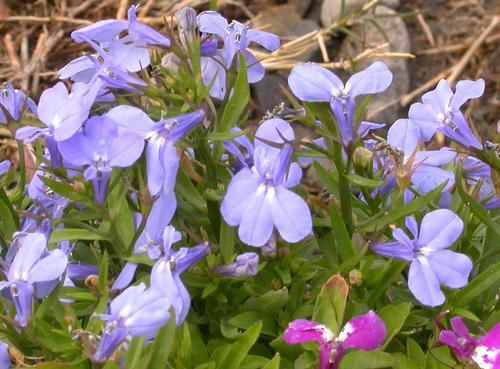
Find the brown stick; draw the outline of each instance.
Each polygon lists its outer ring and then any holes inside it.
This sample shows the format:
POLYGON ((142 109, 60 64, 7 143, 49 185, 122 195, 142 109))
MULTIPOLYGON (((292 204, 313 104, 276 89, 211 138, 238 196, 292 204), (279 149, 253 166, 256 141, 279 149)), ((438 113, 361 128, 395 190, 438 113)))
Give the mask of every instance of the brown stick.
POLYGON ((125 19, 125 17, 127 13, 128 6, 129 1, 127 0, 120 0, 120 1, 117 13, 116 15, 116 19, 121 20, 125 19))
POLYGON ((448 83, 453 84, 457 79, 476 52, 489 35, 495 28, 500 22, 500 15, 495 15, 492 20, 488 26, 478 37, 456 65, 452 69, 450 74, 448 77, 448 83))

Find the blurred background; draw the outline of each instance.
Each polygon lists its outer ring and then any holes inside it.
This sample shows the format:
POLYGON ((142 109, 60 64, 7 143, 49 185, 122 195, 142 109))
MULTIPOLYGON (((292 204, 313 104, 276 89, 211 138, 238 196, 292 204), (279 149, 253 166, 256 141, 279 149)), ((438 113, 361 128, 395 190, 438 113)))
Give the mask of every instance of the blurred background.
MULTIPOLYGON (((286 74, 295 63, 312 60, 331 68, 343 78, 376 60, 383 60, 393 72, 395 77, 391 89, 371 102, 368 120, 390 124, 399 117, 406 117, 408 106, 436 84, 443 77, 455 82, 461 79, 485 78, 487 90, 484 96, 468 105, 466 115, 473 120, 482 137, 495 137, 499 118, 500 1, 490 0, 280 0, 142 0, 139 15, 140 20, 165 31, 173 13, 186 6, 194 7, 198 11, 217 8, 227 18, 251 23, 254 27, 281 35, 283 49, 273 54, 256 53, 269 71, 264 80, 253 86, 254 116, 258 117, 283 101, 287 101, 286 74)), ((40 0, 36 1, 0 0, 0 83, 10 82, 37 99, 42 90, 57 80, 57 70, 89 49, 71 42, 70 31, 98 20, 110 18, 125 19, 128 7, 138 1, 126 0, 40 0)))

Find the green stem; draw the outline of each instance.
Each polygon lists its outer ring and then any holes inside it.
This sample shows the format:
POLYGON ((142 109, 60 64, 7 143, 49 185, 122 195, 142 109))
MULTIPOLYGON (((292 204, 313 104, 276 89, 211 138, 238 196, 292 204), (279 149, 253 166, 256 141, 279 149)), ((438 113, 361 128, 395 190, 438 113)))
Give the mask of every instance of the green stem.
POLYGON ((333 160, 337 170, 339 178, 339 191, 342 217, 345 221, 346 227, 349 234, 351 237, 353 230, 352 214, 351 197, 351 193, 348 180, 346 171, 347 169, 343 161, 342 154, 342 147, 338 142, 333 142, 334 154, 333 160))

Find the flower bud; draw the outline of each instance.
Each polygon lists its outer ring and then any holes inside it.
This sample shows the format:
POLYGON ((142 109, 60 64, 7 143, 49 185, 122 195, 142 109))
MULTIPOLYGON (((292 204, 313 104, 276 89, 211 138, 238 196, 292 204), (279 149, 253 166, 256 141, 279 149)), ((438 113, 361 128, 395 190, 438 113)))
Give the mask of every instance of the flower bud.
POLYGON ((255 276, 258 271, 259 256, 255 253, 250 252, 248 253, 244 253, 236 257, 236 261, 230 264, 218 266, 214 268, 214 272, 220 276, 229 277, 238 277, 255 276))
POLYGON ((179 70, 180 62, 178 57, 173 53, 168 53, 162 57, 161 62, 161 66, 164 68, 172 75, 176 74, 179 70))
POLYGON ((186 50, 190 50, 196 36, 197 20, 196 11, 191 8, 187 7, 175 13, 175 17, 177 21, 180 39, 182 45, 186 50))
POLYGON ((355 165, 361 168, 368 168, 371 164, 373 160, 373 152, 361 146, 356 148, 353 154, 353 161, 355 165))
POLYGON ((354 269, 349 272, 349 283, 352 285, 357 286, 361 286, 363 281, 363 279, 361 271, 357 269, 354 269))

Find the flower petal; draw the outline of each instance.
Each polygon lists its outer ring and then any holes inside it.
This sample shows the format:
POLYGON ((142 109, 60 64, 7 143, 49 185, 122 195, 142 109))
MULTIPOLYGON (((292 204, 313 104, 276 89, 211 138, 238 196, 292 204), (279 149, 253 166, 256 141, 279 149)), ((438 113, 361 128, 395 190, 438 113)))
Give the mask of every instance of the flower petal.
POLYGON ((276 35, 271 33, 258 30, 251 29, 246 32, 246 38, 248 42, 255 42, 269 51, 274 51, 280 47, 280 38, 276 35))
POLYGON ((143 151, 145 143, 143 138, 135 133, 130 132, 118 136, 110 142, 108 163, 112 167, 122 167, 122 168, 130 166, 140 157, 143 151))
POLYGON ((270 203, 267 194, 270 189, 266 185, 261 185, 251 194, 247 194, 248 197, 246 210, 241 216, 241 220, 238 232, 239 237, 241 241, 251 246, 259 247, 264 245, 271 237, 273 229, 273 222, 270 203))
POLYGON ((339 334, 338 339, 342 344, 342 348, 347 349, 354 348, 365 351, 371 351, 381 346, 386 338, 387 332, 385 324, 379 316, 370 310, 367 314, 356 317, 347 322, 339 334))
POLYGON ((259 185, 259 177, 256 175, 248 168, 243 168, 234 176, 229 184, 226 195, 223 200, 221 206, 221 213, 226 223, 231 226, 235 226, 240 224, 243 213, 245 212, 248 206, 250 197, 256 192, 259 185))
POLYGON ((286 343, 291 345, 300 344, 306 342, 315 342, 319 344, 323 344, 329 341, 333 340, 334 336, 332 332, 325 326, 321 324, 302 319, 298 319, 290 323, 289 324, 283 335, 283 339, 286 343))
POLYGON ((204 11, 198 15, 199 30, 202 32, 224 36, 226 35, 226 31, 228 26, 227 20, 221 15, 217 12, 213 11, 204 11))
POLYGON ((413 154, 421 138, 420 133, 420 127, 408 119, 398 119, 390 128, 387 134, 387 143, 396 149, 401 150, 404 154, 405 159, 413 154))
POLYGON ((477 98, 483 95, 485 87, 485 81, 482 79, 475 80, 477 81, 463 80, 456 83, 455 93, 452 97, 450 102, 450 106, 455 109, 458 109, 469 100, 472 99, 477 98))
POLYGON ((277 187, 275 190, 269 189, 267 197, 271 207, 272 219, 281 237, 288 242, 293 243, 297 242, 303 239, 312 232, 312 221, 310 211, 305 200, 293 192, 283 187, 277 187))
POLYGON ((330 71, 320 66, 310 63, 296 65, 292 70, 289 76, 288 81, 289 86, 295 96, 304 101, 316 102, 321 101, 328 102, 335 94, 340 94, 344 87, 342 81, 334 74, 330 71))
POLYGON ((440 250, 431 253, 426 257, 434 273, 441 284, 446 286, 446 287, 455 289, 464 287, 468 282, 468 278, 473 267, 473 264, 470 258, 463 254, 454 252, 449 250, 440 250))
POLYGON ((30 270, 33 266, 40 258, 46 249, 47 239, 42 233, 31 233, 21 236, 20 241, 19 241, 21 245, 13 260, 8 273, 8 281, 23 280, 27 280, 30 270))
POLYGON ((68 257, 62 250, 56 249, 51 251, 49 255, 41 259, 34 264, 30 271, 28 280, 30 283, 45 282, 52 281, 58 279, 65 271, 67 267, 68 261, 68 257))
POLYGON ((425 257, 419 257, 412 262, 410 266, 408 280, 408 287, 417 300, 424 305, 432 307, 442 305, 446 299, 440 288, 439 282, 425 257))
POLYGON ((417 247, 437 250, 447 248, 453 244, 459 237, 463 229, 463 221, 454 213, 447 209, 439 209, 426 214, 424 217, 421 224, 419 237, 417 243, 417 247))
POLYGON ((388 88, 392 82, 393 75, 384 63, 378 61, 373 63, 366 69, 351 76, 351 77, 347 82, 345 86, 345 92, 354 98, 360 95, 373 94, 382 92, 388 88))
POLYGON ((498 369, 500 366, 500 323, 497 323, 493 329, 486 335, 480 340, 479 345, 475 349, 472 358, 478 365, 482 369, 498 369))

